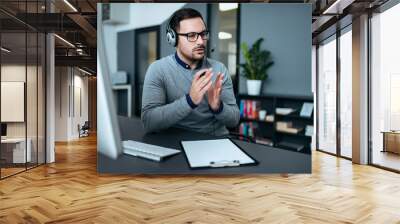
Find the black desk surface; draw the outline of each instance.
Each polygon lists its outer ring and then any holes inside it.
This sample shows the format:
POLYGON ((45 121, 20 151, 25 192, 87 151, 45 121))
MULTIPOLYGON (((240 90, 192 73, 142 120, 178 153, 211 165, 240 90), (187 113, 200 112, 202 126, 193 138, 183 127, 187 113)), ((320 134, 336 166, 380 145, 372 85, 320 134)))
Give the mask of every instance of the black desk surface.
POLYGON ((179 129, 170 129, 157 133, 145 134, 140 120, 136 119, 131 119, 123 117, 119 117, 119 122, 122 140, 133 140, 182 150, 182 152, 176 155, 167 158, 161 162, 156 162, 123 154, 119 156, 117 160, 111 159, 99 153, 97 167, 99 173, 120 173, 143 174, 223 174, 264 173, 311 173, 311 155, 286 150, 258 144, 250 143, 238 140, 234 140, 237 145, 260 163, 254 166, 227 167, 221 168, 191 169, 186 160, 183 150, 180 145, 180 141, 185 140, 196 140, 217 139, 217 137, 179 129))

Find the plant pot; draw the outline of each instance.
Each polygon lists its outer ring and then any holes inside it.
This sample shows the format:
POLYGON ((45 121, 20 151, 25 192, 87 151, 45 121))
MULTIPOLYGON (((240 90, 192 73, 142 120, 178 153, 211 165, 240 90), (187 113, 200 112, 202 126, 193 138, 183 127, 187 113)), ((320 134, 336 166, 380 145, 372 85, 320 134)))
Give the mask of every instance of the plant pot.
POLYGON ((262 82, 262 80, 247 80, 247 89, 248 95, 260 95, 261 86, 262 82))

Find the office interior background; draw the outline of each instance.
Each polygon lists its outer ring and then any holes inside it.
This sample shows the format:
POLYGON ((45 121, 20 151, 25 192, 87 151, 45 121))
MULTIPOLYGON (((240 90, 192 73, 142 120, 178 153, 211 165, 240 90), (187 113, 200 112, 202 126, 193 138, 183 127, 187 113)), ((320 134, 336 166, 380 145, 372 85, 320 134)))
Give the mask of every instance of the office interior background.
POLYGON ((80 128, 86 124, 90 124, 90 131, 96 132, 96 43, 95 39, 96 33, 96 3, 90 3, 80 4, 80 10, 87 11, 87 15, 76 14, 77 10, 61 1, 38 1, 1 1, 0 5, 1 81, 1 118, 0 175, 2 179, 46 163, 51 163, 55 161, 54 143, 79 139, 80 128))
POLYGON ((230 131, 235 136, 241 136, 254 142, 271 146, 275 146, 307 154, 311 153, 312 143, 312 133, 305 134, 305 126, 310 126, 313 130, 313 118, 311 113, 308 117, 299 117, 300 110, 304 103, 313 104, 313 98, 311 84, 311 39, 309 22, 311 18, 311 5, 297 4, 220 4, 216 3, 212 4, 201 3, 155 4, 139 3, 141 4, 110 4, 111 12, 116 9, 125 18, 129 18, 129 24, 117 25, 113 24, 106 20, 103 24, 105 36, 105 45, 111 70, 111 79, 117 80, 118 73, 125 73, 129 77, 127 83, 112 85, 117 93, 117 108, 119 115, 140 118, 141 102, 144 81, 146 72, 149 65, 156 60, 175 53, 175 49, 166 42, 166 27, 173 12, 183 7, 194 8, 202 14, 207 27, 210 31, 210 39, 208 43, 208 54, 210 58, 220 61, 228 68, 233 84, 238 106, 242 112, 240 125, 230 131), (245 77, 239 75, 240 71, 239 64, 244 63, 243 54, 240 49, 240 43, 247 42, 250 46, 260 38, 264 39, 261 48, 270 50, 274 64, 268 72, 269 77, 264 83, 260 96, 254 96, 247 94, 245 77), (293 123, 297 126, 301 126, 301 130, 293 134, 274 127, 281 123, 293 123), (289 116, 278 116, 274 119, 275 110, 282 107, 295 108, 299 110, 289 116), (258 116, 260 110, 267 110, 267 120, 258 116), (279 22, 274 21, 279 15, 284 15, 279 22), (245 107, 251 108, 252 113, 247 113, 245 107))
MULTIPOLYGON (((278 203, 273 203, 275 207, 297 212, 290 217, 305 215, 300 220, 312 220, 340 222, 361 222, 367 220, 388 223, 398 223, 398 203, 395 199, 398 194, 398 175, 400 171, 399 136, 395 131, 400 129, 400 106, 398 98, 400 91, 400 70, 396 56, 400 49, 398 24, 400 20, 400 2, 393 0, 349 0, 300 0, 294 2, 312 4, 311 30, 312 40, 310 85, 312 100, 314 104, 314 135, 312 139, 313 175, 307 176, 301 175, 289 178, 273 176, 271 181, 283 190, 274 189, 275 193, 295 192, 307 198, 302 203, 311 207, 316 204, 329 207, 331 211, 304 209, 288 195, 279 198, 297 206, 285 207, 278 203), (318 199, 305 190, 319 192, 318 199), (298 183, 308 187, 298 189, 298 183), (342 199, 354 199, 347 204, 342 199)), ((120 189, 143 195, 142 187, 168 194, 168 189, 161 186, 173 188, 161 178, 149 181, 144 177, 135 182, 138 189, 133 190, 124 188, 124 181, 131 181, 132 177, 99 177, 96 172, 95 136, 96 132, 96 3, 114 1, 42 0, 1 0, 0 5, 1 126, 2 140, 0 147, 0 176, 1 218, 6 217, 7 213, 36 218, 42 220, 58 220, 54 217, 47 219, 27 211, 23 214, 14 211, 9 205, 24 209, 35 204, 24 199, 34 196, 40 198, 43 191, 58 192, 47 198, 62 198, 63 193, 72 198, 81 193, 96 197, 105 192, 114 192, 109 186, 116 182, 121 183, 120 189), (91 138, 79 138, 80 128, 88 120, 91 138), (78 178, 91 179, 91 184, 78 178), (159 188, 147 183, 160 184, 159 188), (32 184, 32 188, 26 188, 26 184, 32 184)), ((233 35, 230 39, 222 39, 227 34, 213 35, 215 45, 219 45, 211 56, 226 63, 233 76, 239 76, 233 68, 238 56, 237 44, 236 29, 246 29, 237 19, 243 3, 226 11, 220 11, 219 6, 208 6, 206 10, 216 10, 216 15, 221 22, 213 24, 233 35)), ((109 57, 117 59, 122 46, 117 43, 130 36, 143 34, 141 40, 146 43, 155 41, 157 33, 162 34, 162 30, 148 33, 144 28, 164 24, 163 19, 139 25, 132 18, 107 25, 110 47, 108 51, 109 57)), ((229 186, 215 179, 204 178, 199 181, 193 180, 192 184, 203 183, 203 187, 195 188, 196 192, 222 185, 227 192, 229 186)), ((266 187, 259 191, 268 190, 269 178, 248 177, 244 189, 251 190, 256 185, 266 187)), ((75 207, 67 209, 61 202, 56 205, 50 203, 45 205, 57 207, 66 214, 58 217, 77 221, 73 218, 82 211, 75 207)), ((116 60, 110 67, 112 71, 128 70, 116 60)), ((156 18, 165 18, 176 9, 166 7, 164 13, 156 18)), ((188 186, 184 178, 171 180, 179 186, 188 186)), ((265 205, 272 204, 277 198, 267 198, 265 205)), ((127 108, 120 107, 120 114, 127 114, 127 108)), ((133 14, 136 8, 130 6, 125 8, 133 14)), ((121 99, 126 96, 119 90, 115 90, 121 99)), ((264 44, 270 49, 268 34, 264 44)), ((150 61, 158 57, 154 53, 150 61)), ((229 184, 238 182, 228 179, 229 184)), ((235 211, 232 206, 226 210, 235 211)), ((113 200, 103 200, 109 204, 113 200)), ((121 217, 128 214, 120 212, 121 217)), ((96 200, 96 206, 102 203, 96 200)))
MULTIPOLYGON (((164 35, 169 16, 177 9, 183 7, 193 7, 202 13, 211 32, 209 46, 215 50, 208 53, 209 57, 223 62, 227 67, 232 77, 239 106, 241 100, 249 99, 261 102, 263 108, 274 115, 271 101, 276 100, 278 105, 283 107, 289 101, 292 107, 300 107, 305 102, 315 103, 315 111, 311 119, 284 118, 276 116, 276 121, 291 121, 302 127, 311 126, 315 134, 311 137, 306 135, 305 130, 300 131, 296 136, 288 136, 278 130, 270 132, 276 127, 264 122, 258 122, 243 116, 240 123, 251 124, 254 139, 264 143, 272 141, 274 145, 287 141, 310 147, 303 148, 302 152, 309 153, 307 148, 311 148, 363 164, 369 164, 398 171, 399 157, 397 149, 398 134, 389 132, 398 130, 398 104, 395 98, 398 93, 397 72, 393 55, 397 51, 395 39, 400 34, 392 28, 399 19, 396 13, 399 7, 393 3, 367 3, 355 2, 351 4, 340 3, 341 13, 337 16, 328 11, 319 18, 314 15, 312 26, 312 64, 311 71, 298 69, 304 62, 304 52, 308 52, 305 40, 307 35, 304 30, 296 29, 302 25, 294 23, 287 14, 300 16, 301 12, 294 13, 294 4, 281 11, 280 5, 244 4, 199 4, 195 3, 163 4, 161 8, 153 4, 136 4, 132 5, 114 4, 121 14, 125 10, 126 16, 129 20, 122 24, 105 24, 107 54, 110 55, 110 69, 113 73, 119 71, 126 72, 131 82, 117 90, 118 114, 125 116, 140 116, 142 86, 147 66, 155 60, 173 53, 174 49, 166 43, 164 35), (269 71, 270 77, 264 82, 262 91, 259 97, 249 97, 246 93, 245 77, 239 75, 240 71, 236 66, 244 61, 239 46, 241 42, 253 43, 260 37, 265 39, 262 47, 271 51, 275 64, 269 71), (125 87, 130 89, 132 97, 128 99, 125 87), (370 18, 358 16, 363 13, 370 18), (365 72, 357 77, 355 73, 365 72), (287 34, 282 34, 282 30, 287 30, 287 34), (355 121, 359 126, 352 127, 355 121), (358 26, 353 29, 353 22, 358 26), (352 111, 354 105, 358 110, 352 111), (356 144, 353 148, 353 138, 356 144), (280 32, 273 32, 275 28, 280 32)), ((313 5, 314 14, 317 7, 325 8, 323 1, 313 5)))

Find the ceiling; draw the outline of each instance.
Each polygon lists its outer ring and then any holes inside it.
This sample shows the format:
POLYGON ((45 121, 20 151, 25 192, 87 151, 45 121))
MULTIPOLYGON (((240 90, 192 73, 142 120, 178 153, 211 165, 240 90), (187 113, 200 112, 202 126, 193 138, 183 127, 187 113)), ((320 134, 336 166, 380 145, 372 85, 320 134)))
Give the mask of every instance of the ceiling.
MULTIPOLYGON (((47 0, 47 7, 45 0, 0 0, 0 26, 3 33, 2 41, 3 45, 13 49, 14 56, 18 58, 25 54, 25 40, 24 35, 25 31, 53 32, 62 38, 55 38, 56 65, 61 65, 80 66, 92 71, 96 71, 96 29, 97 25, 96 4, 100 2, 134 2, 132 1, 92 0, 47 0), (52 13, 48 12, 52 9, 52 13)), ((378 6, 388 0, 265 0, 251 2, 290 3, 308 3, 312 4, 313 14, 312 20, 313 34, 313 39, 315 39, 341 19, 347 15, 353 15, 378 6), (334 9, 332 14, 332 10, 327 14, 323 12, 329 8, 334 9)), ((27 49, 28 55, 35 52, 36 46, 28 39, 29 44, 27 49)))
POLYGON ((0 0, 0 25, 2 32, 2 45, 12 50, 7 56, 8 60, 18 61, 24 59, 26 54, 28 59, 36 56, 37 46, 30 43, 33 36, 29 34, 25 37, 25 31, 37 33, 52 32, 56 33, 55 43, 56 65, 61 65, 78 66, 95 73, 96 69, 96 28, 97 24, 96 8, 97 0, 47 0, 47 6, 45 0, 0 0), (25 42, 27 38, 28 46, 25 42), (52 13, 49 12, 51 8, 52 13))
POLYGON ((357 16, 363 13, 373 12, 377 8, 389 0, 312 0, 309 2, 313 2, 313 17, 312 30, 313 44, 317 44, 319 41, 336 32, 337 29, 341 29, 348 25, 352 23, 352 18, 357 16))

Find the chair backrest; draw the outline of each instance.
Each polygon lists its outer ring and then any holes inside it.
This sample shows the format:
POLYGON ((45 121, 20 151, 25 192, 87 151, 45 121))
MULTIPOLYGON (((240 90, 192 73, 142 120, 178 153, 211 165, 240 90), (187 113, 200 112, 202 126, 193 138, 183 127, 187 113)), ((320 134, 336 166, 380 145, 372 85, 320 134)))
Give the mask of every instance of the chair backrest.
POLYGON ((81 127, 84 128, 89 129, 90 128, 89 121, 85 121, 84 125, 81 127))

